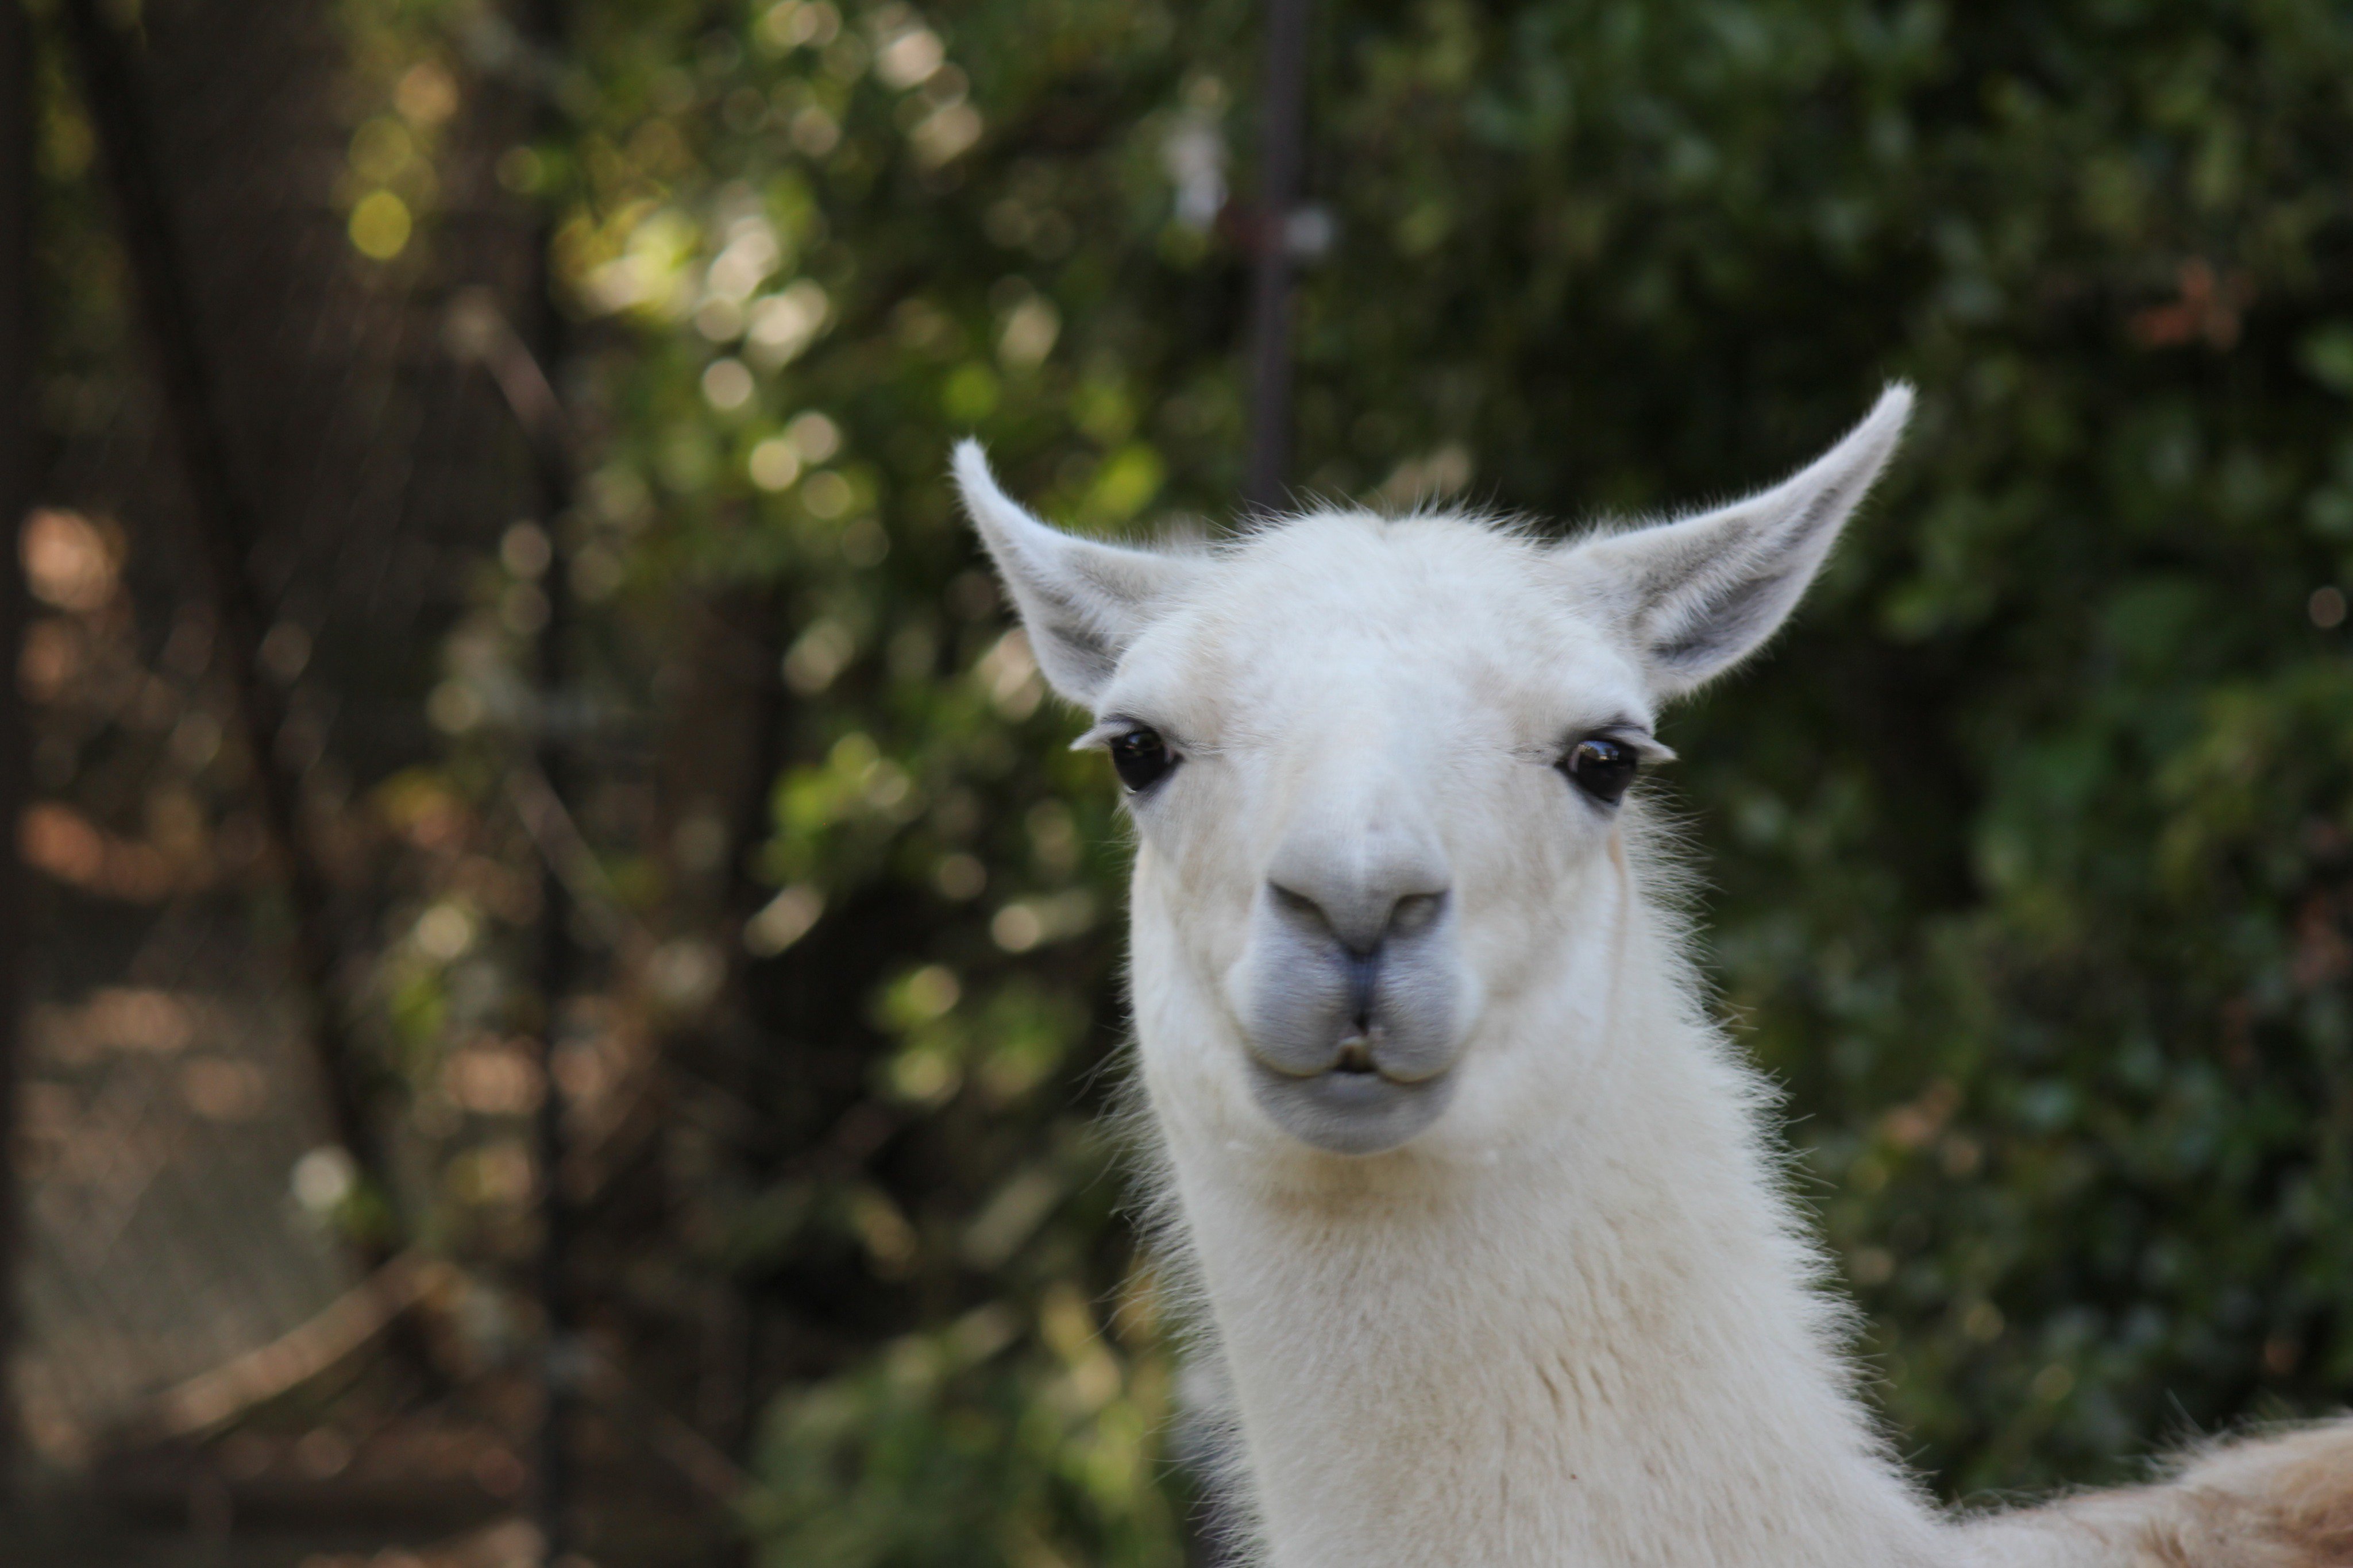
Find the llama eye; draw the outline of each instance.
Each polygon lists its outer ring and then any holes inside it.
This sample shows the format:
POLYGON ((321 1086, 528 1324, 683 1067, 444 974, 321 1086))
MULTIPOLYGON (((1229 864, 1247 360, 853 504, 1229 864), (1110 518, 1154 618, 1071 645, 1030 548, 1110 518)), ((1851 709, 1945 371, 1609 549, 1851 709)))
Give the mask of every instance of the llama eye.
POLYGON ((1113 739, 1108 747, 1114 770, 1128 791, 1140 794, 1162 780, 1174 769, 1178 759, 1170 752, 1161 735, 1149 728, 1140 727, 1113 739))
POLYGON ((1559 765, 1566 775, 1588 795, 1602 804, 1614 804, 1620 798, 1637 773, 1640 759, 1632 747, 1604 736, 1591 736, 1576 742, 1559 765))

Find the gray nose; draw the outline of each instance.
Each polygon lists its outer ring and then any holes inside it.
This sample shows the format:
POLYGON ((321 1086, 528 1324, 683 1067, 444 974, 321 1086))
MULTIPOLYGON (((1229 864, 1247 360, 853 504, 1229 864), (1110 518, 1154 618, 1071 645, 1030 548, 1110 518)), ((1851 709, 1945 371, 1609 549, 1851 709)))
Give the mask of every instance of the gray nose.
POLYGON ((1269 866, 1266 889, 1253 910, 1250 949, 1238 992, 1254 1096, 1277 1124, 1312 1146, 1339 1153, 1370 1153, 1395 1147, 1428 1126, 1449 1101, 1454 1061, 1463 1035, 1465 987, 1455 941, 1447 865, 1435 839, 1393 814, 1329 809, 1294 832, 1269 866))
POLYGON ((1391 937, 1409 935, 1428 926, 1442 910, 1449 880, 1435 857, 1412 845, 1396 845, 1392 853, 1353 856, 1310 852, 1278 856, 1267 884, 1273 902, 1288 921, 1308 928, 1320 928, 1354 956, 1369 958, 1391 937))
POLYGON ((1381 975, 1383 950, 1392 937, 1406 937, 1429 926, 1442 910, 1445 894, 1441 891, 1407 893, 1384 902, 1377 894, 1336 905, 1345 913, 1335 920, 1331 908, 1279 883, 1269 882, 1275 908, 1312 942, 1337 942, 1344 951, 1345 1000, 1342 1011, 1356 1035, 1370 1034, 1381 975))

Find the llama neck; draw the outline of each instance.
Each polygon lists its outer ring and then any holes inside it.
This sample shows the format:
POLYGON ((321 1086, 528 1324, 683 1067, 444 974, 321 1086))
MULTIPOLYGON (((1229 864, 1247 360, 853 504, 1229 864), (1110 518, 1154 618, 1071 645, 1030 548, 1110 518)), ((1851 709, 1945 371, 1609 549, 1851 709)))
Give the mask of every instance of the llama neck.
POLYGON ((1588 1082, 1546 1148, 1448 1159, 1410 1153, 1348 1163, 1301 1154, 1277 1172, 1267 1151, 1213 1145, 1165 1117, 1177 1193, 1233 1388, 1249 1488, 1275 1568, 1516 1568, 1622 1564, 1888 1568, 1938 1561, 1937 1528, 1876 1445, 1832 1343, 1837 1311, 1807 1285, 1812 1265, 1754 1137, 1754 1083, 1705 1027, 1689 1021, 1663 978, 1655 995, 1620 997, 1616 1028, 1639 1032, 1597 1056, 1614 1082, 1588 1082))

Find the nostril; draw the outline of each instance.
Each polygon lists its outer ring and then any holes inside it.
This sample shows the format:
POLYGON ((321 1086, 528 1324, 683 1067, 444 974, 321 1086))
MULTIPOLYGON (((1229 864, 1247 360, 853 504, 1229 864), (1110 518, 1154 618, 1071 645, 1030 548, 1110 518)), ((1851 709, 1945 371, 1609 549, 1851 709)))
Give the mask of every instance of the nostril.
POLYGON ((1443 910, 1446 895, 1443 891, 1409 895, 1399 900, 1392 911, 1389 925, 1390 932, 1400 935, 1410 935, 1429 927, 1443 910))
POLYGON ((1278 882, 1270 880, 1268 886, 1276 904, 1289 913, 1316 924, 1328 925, 1329 921, 1321 905, 1314 900, 1278 882))

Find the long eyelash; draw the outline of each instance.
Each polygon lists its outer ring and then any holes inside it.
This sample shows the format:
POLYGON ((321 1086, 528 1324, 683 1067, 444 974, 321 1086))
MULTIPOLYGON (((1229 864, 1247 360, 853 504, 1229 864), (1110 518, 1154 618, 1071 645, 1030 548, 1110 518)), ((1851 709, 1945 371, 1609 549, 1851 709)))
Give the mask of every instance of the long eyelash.
POLYGON ((1113 741, 1139 728, 1155 728, 1125 715, 1113 715, 1101 720, 1071 743, 1070 751, 1103 750, 1113 741))
POLYGON ((1580 742, 1588 739, 1602 739, 1625 746, 1634 752, 1639 763, 1646 766, 1677 760, 1677 753, 1659 741, 1647 731, 1631 724, 1609 724, 1595 730, 1573 735, 1564 742, 1561 754, 1565 756, 1580 742))
POLYGON ((1070 744, 1071 751, 1105 750, 1113 741, 1137 729, 1150 729, 1161 735, 1169 751, 1183 759, 1198 759, 1223 755, 1223 748, 1218 745, 1179 737, 1164 725, 1124 714, 1113 714, 1102 719, 1070 744))

